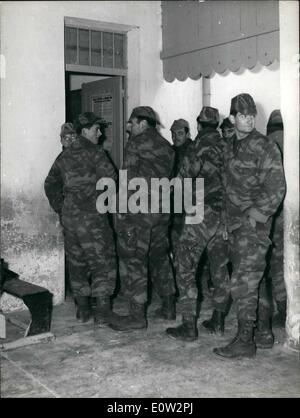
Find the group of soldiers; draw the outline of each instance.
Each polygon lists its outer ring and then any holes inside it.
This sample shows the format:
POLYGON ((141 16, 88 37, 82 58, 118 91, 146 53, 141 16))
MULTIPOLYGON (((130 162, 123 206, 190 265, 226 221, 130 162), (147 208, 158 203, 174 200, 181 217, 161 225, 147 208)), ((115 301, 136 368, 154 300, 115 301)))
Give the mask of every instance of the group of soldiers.
MULTIPOLYGON (((193 341, 198 338, 197 317, 197 303, 198 297, 197 274, 200 259, 205 250, 213 287, 213 311, 211 319, 203 322, 203 326, 211 332, 224 334, 225 317, 231 301, 235 303, 238 323, 237 335, 228 345, 213 349, 215 354, 228 358, 254 357, 257 348, 272 348, 274 340, 271 325, 272 307, 268 291, 271 276, 280 324, 284 323, 286 299, 282 268, 282 203, 285 193, 285 183, 282 159, 282 139, 278 141, 278 131, 283 129, 280 111, 273 112, 270 118, 270 131, 266 137, 255 129, 256 105, 250 94, 242 93, 231 99, 230 114, 219 127, 219 110, 208 106, 203 107, 197 119, 197 137, 191 141, 188 122, 183 119, 175 120, 171 127, 173 146, 159 133, 159 120, 152 107, 144 106, 134 108, 127 123, 128 141, 126 145, 122 170, 127 170, 127 179, 144 178, 149 186, 149 202, 151 198, 151 179, 191 179, 204 178, 204 216, 202 222, 191 224, 186 222, 186 217, 192 214, 187 207, 183 213, 134 213, 118 210, 111 223, 108 214, 99 214, 96 208, 97 198, 101 192, 95 187, 101 177, 109 177, 117 181, 118 174, 110 158, 99 143, 103 130, 103 120, 91 112, 85 112, 76 118, 73 125, 69 123, 62 125, 61 139, 63 150, 54 162, 45 181, 45 191, 51 206, 58 214, 63 227, 71 288, 77 305, 76 317, 79 321, 86 322, 93 315, 96 326, 108 326, 117 331, 127 331, 147 328, 148 280, 161 298, 161 306, 155 313, 155 317, 171 320, 176 320, 176 303, 181 307, 182 321, 180 325, 165 329, 169 337, 185 341, 193 341), (119 274, 122 294, 128 302, 128 315, 118 315, 112 308, 112 296, 115 289, 117 276, 119 274), (92 310, 91 297, 96 302, 92 310)), ((128 201, 134 192, 128 190, 128 201)))

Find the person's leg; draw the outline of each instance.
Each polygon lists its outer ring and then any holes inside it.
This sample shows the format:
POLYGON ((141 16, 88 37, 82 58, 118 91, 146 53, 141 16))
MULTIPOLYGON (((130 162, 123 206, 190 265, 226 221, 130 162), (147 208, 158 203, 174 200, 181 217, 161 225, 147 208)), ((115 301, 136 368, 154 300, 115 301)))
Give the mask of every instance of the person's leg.
POLYGON ((129 304, 129 315, 124 316, 116 315, 109 325, 113 329, 119 331, 127 331, 135 329, 147 328, 146 313, 148 275, 148 257, 151 233, 151 228, 148 224, 141 225, 130 223, 123 223, 121 228, 117 227, 118 241, 118 245, 119 267, 121 286, 123 293, 129 304))
POLYGON ((203 322, 203 326, 213 333, 223 334, 224 328, 225 317, 229 307, 231 297, 230 296, 230 279, 227 265, 229 261, 228 241, 224 240, 221 228, 219 228, 215 235, 209 243, 207 248, 207 252, 209 261, 211 276, 214 288, 212 297, 213 313, 211 319, 203 322))
POLYGON ((79 322, 87 322, 91 315, 90 302, 91 291, 88 279, 88 266, 85 260, 84 252, 80 244, 80 241, 77 234, 78 225, 81 223, 77 217, 63 216, 65 250, 68 261, 68 266, 69 280, 76 306, 76 316, 79 322))
POLYGON ((238 323, 238 331, 236 336, 230 344, 224 347, 213 349, 214 353, 221 356, 229 358, 254 357, 256 348, 254 341, 254 324, 257 318, 258 296, 259 285, 265 269, 265 258, 270 242, 267 227, 258 225, 254 228, 248 223, 243 225, 229 235, 230 241, 230 258, 233 264, 233 272, 231 278, 231 293, 233 300, 236 304, 238 323))
POLYGON ((182 312, 182 324, 174 328, 168 328, 166 331, 170 337, 181 339, 185 341, 192 341, 196 339, 198 335, 197 326, 197 306, 198 290, 195 278, 197 267, 202 253, 216 232, 218 225, 218 217, 213 215, 206 220, 199 224, 191 225, 185 224, 177 247, 175 251, 175 263, 177 284, 179 291, 179 302, 182 312))
POLYGON ((168 224, 159 224, 152 227, 149 254, 149 261, 150 275, 155 289, 162 300, 162 307, 155 312, 156 317, 163 318, 163 319, 172 320, 176 319, 175 302, 175 283, 172 266, 169 255, 168 224))
POLYGON ((84 252, 84 256, 91 272, 91 296, 95 298, 96 304, 94 311, 95 324, 100 326, 106 324, 110 321, 112 315, 111 304, 111 297, 116 286, 117 268, 117 263, 115 249, 115 245, 113 237, 113 232, 108 222, 106 215, 92 214, 87 213, 82 215, 80 227, 78 229, 78 235, 84 252))

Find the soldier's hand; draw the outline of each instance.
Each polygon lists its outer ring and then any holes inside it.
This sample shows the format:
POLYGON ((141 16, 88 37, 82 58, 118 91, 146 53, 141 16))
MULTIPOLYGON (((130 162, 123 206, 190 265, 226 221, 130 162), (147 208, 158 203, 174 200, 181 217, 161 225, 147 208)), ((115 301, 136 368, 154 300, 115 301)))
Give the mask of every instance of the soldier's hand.
POLYGON ((257 227, 256 226, 256 222, 255 219, 251 218, 253 217, 248 216, 249 223, 250 223, 253 228, 257 227))

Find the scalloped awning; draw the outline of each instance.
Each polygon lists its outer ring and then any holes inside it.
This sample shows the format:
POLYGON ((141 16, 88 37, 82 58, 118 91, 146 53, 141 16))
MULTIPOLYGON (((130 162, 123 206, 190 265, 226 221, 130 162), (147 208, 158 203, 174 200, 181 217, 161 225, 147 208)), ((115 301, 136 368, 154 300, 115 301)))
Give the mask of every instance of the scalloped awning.
POLYGON ((187 77, 198 79, 202 76, 210 76, 213 72, 222 73, 228 69, 233 72, 238 71, 242 66, 249 69, 253 68, 258 62, 266 66, 279 59, 279 1, 208 1, 162 1, 162 24, 163 50, 160 55, 163 62, 163 71, 165 81, 172 82, 175 78, 183 82, 187 77))

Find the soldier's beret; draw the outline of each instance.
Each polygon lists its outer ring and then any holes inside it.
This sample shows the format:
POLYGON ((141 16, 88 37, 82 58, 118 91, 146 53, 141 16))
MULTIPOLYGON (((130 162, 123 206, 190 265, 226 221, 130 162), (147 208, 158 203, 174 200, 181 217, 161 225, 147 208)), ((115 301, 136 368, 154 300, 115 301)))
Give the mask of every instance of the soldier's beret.
POLYGON ((279 109, 277 109, 272 111, 269 118, 268 123, 267 125, 269 126, 281 124, 283 123, 281 113, 279 109))
POLYGON ((219 113, 218 109, 212 107, 206 106, 204 106, 201 111, 198 117, 197 116, 197 121, 201 123, 201 122, 212 123, 219 123, 219 113))
POLYGON ((175 131, 176 130, 185 128, 189 129, 189 124, 186 120, 182 119, 177 119, 179 120, 174 120, 174 121, 170 129, 171 131, 175 131))
POLYGON ((75 130, 72 123, 66 122, 68 123, 64 123, 61 127, 60 136, 62 138, 66 136, 68 134, 74 134, 75 132, 75 130))
POLYGON ((242 93, 234 97, 231 101, 230 114, 239 113, 243 114, 256 115, 257 111, 255 103, 251 95, 250 95, 246 93, 242 93))
POLYGON ((135 108, 134 108, 130 116, 129 121, 134 118, 138 118, 138 117, 142 118, 144 117, 154 121, 159 124, 160 123, 155 112, 151 107, 147 106, 140 106, 135 108))
POLYGON ((92 112, 84 112, 86 113, 79 114, 75 120, 74 123, 75 128, 77 132, 81 132, 82 129, 86 127, 88 128, 96 124, 97 124, 101 125, 103 120, 98 116, 92 112))

